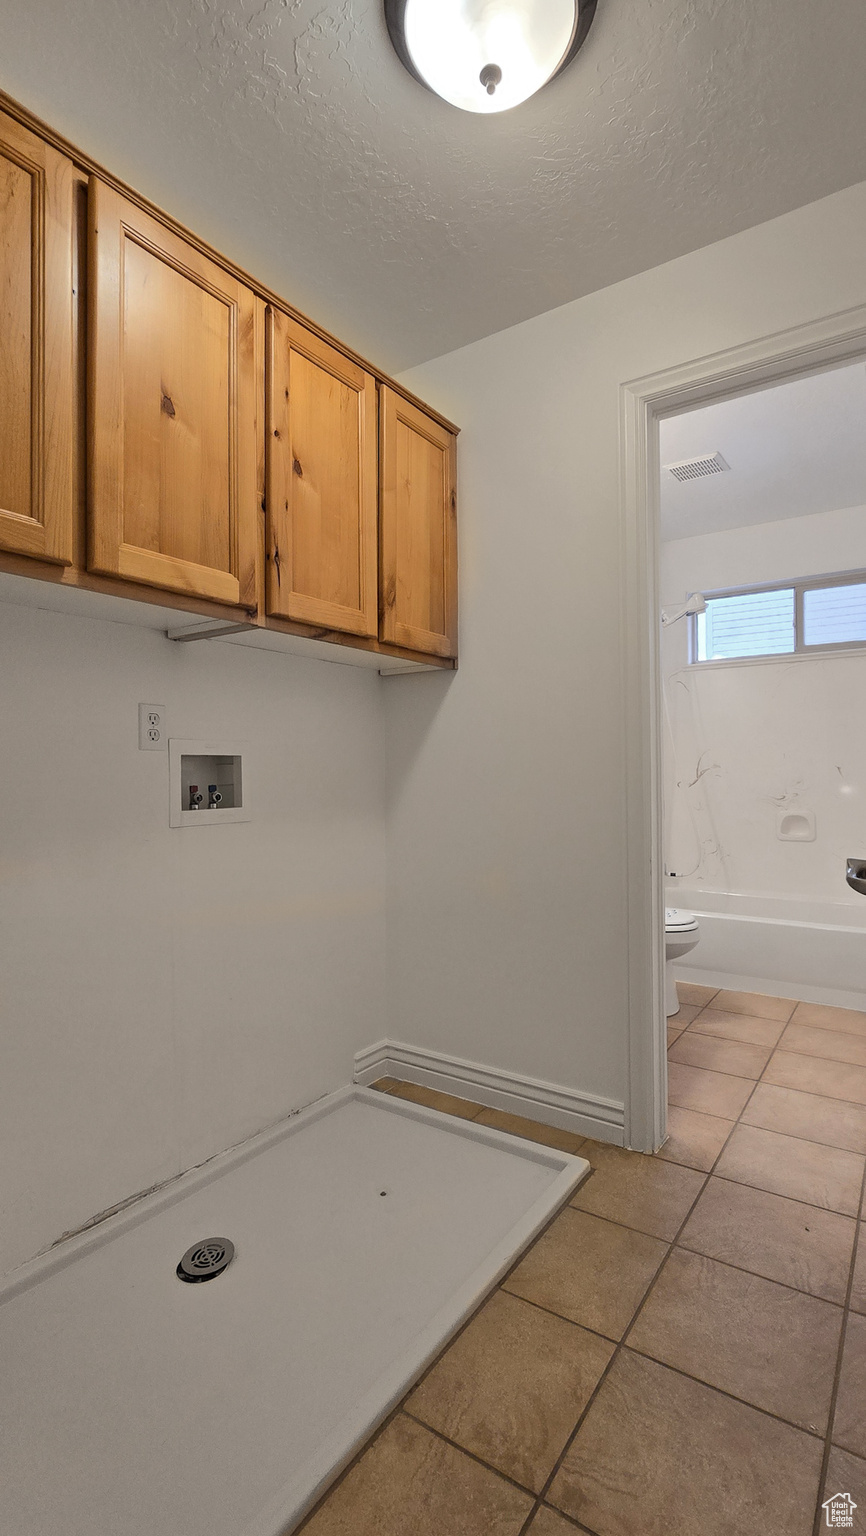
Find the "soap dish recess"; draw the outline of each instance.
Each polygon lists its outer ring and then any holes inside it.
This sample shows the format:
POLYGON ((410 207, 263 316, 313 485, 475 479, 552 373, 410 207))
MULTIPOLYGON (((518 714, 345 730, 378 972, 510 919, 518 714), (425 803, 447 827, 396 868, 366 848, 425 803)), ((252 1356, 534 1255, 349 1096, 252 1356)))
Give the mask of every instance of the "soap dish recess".
POLYGON ((811 842, 816 840, 816 822, 815 813, 810 811, 801 811, 786 810, 777 812, 776 827, 777 838, 784 841, 801 842, 811 842))

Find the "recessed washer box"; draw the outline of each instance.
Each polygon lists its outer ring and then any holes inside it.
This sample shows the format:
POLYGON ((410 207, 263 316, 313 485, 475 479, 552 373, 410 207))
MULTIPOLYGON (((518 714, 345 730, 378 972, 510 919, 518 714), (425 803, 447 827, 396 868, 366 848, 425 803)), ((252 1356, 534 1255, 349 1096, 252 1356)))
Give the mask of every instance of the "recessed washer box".
POLYGON ((251 820, 244 763, 244 753, 237 743, 228 745, 199 740, 187 740, 172 738, 169 742, 170 827, 221 825, 251 820), (211 786, 215 786, 219 801, 217 807, 209 808, 211 786), (191 809, 191 796, 194 785, 201 799, 196 809, 191 809))

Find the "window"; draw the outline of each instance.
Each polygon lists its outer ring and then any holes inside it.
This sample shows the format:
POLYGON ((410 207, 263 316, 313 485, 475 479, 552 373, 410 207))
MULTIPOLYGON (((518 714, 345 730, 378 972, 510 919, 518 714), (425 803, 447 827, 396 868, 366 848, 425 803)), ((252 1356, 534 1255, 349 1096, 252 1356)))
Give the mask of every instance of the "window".
POLYGON ((793 588, 754 592, 708 599, 705 613, 697 615, 697 642, 695 654, 698 661, 741 658, 747 656, 785 654, 795 651, 795 593, 793 588))
POLYGON ((803 595, 803 642, 806 647, 866 643, 866 581, 842 586, 832 586, 806 590, 803 595))
POLYGON ((848 573, 839 576, 811 579, 753 589, 707 595, 705 612, 692 617, 691 658, 694 663, 712 662, 866 647, 866 574, 848 573))

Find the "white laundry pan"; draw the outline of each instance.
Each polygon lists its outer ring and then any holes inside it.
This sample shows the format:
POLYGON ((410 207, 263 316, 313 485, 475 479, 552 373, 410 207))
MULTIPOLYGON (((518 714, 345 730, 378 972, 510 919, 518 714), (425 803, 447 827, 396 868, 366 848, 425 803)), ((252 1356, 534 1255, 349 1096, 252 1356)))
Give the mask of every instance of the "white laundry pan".
POLYGON ((346 1088, 18 1271, 0 1292, 0 1531, 10 1536, 284 1536, 588 1171, 587 1161, 363 1088, 346 1088), (204 1283, 185 1284, 175 1270, 190 1245, 213 1236, 232 1241, 236 1255, 223 1272, 204 1283))

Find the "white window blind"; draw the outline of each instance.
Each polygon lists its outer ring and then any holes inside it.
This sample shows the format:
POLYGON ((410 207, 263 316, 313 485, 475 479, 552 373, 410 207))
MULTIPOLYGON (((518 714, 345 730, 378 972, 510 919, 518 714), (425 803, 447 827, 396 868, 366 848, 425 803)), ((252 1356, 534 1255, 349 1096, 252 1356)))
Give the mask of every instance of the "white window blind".
POLYGON ((706 597, 706 612, 692 617, 692 661, 698 663, 725 661, 866 647, 866 573, 857 570, 836 576, 797 580, 785 585, 718 593, 706 597))
POLYGON ((804 591, 803 618, 803 642, 805 646, 824 646, 849 643, 866 642, 866 581, 856 584, 823 587, 804 591))
POLYGON ((723 660, 755 656, 793 653, 795 649, 795 592, 792 588, 707 599, 706 613, 696 615, 696 657, 698 661, 723 660))

